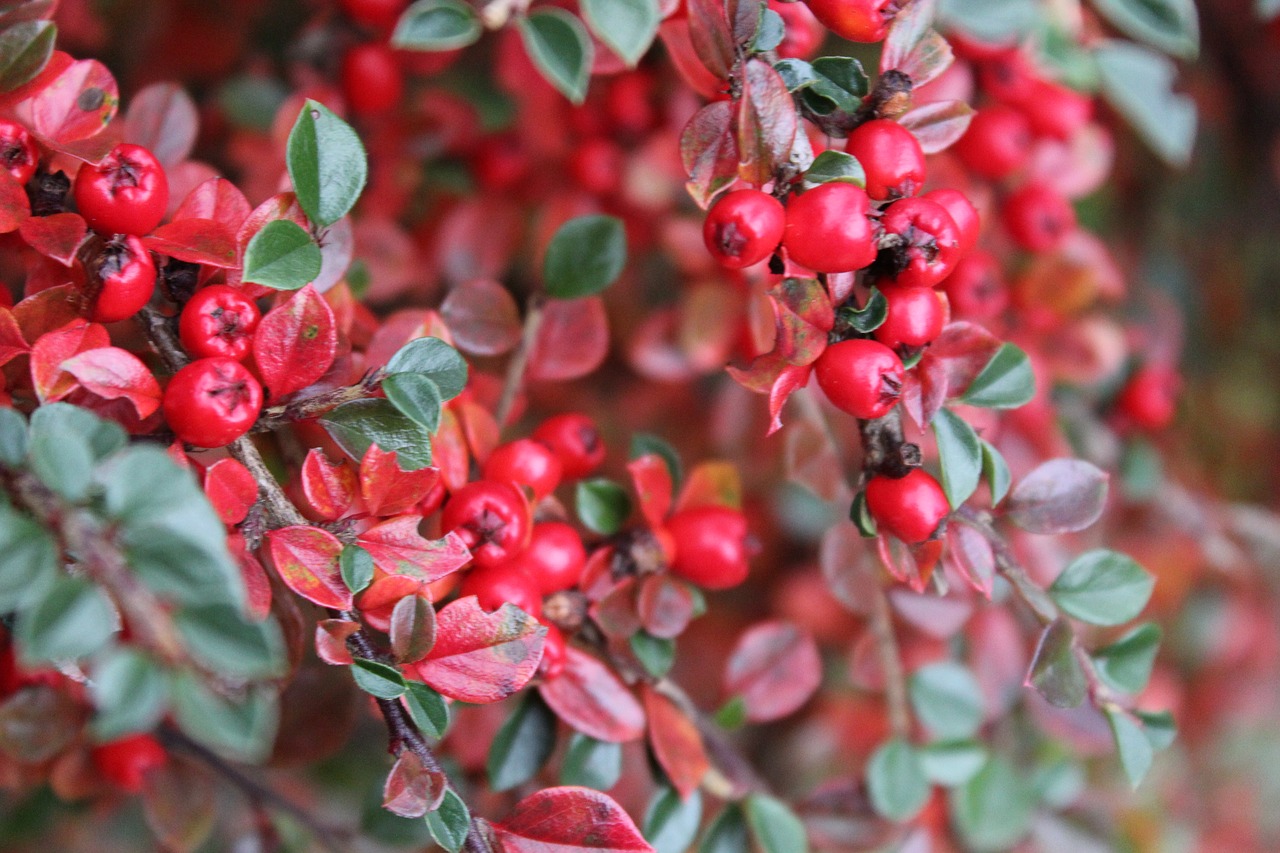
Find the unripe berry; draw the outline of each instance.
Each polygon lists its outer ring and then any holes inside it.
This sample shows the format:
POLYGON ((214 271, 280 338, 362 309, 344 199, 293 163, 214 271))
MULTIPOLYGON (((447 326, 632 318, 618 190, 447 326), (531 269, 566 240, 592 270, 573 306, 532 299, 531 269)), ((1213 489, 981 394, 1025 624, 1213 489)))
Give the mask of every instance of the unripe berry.
POLYGON ((483 469, 484 479, 511 483, 527 487, 532 491, 535 502, 550 494, 559 483, 562 475, 562 464, 556 455, 544 444, 532 439, 520 439, 498 446, 486 460, 483 469))
POLYGON ((154 291, 156 279, 156 270, 150 254, 138 237, 122 234, 107 242, 99 254, 88 265, 88 317, 95 322, 105 323, 116 322, 130 318, 149 302, 154 291))
POLYGON ((496 566, 509 560, 525 548, 528 542, 531 525, 529 505, 520 490, 510 483, 481 480, 467 484, 450 496, 443 509, 441 519, 442 533, 457 532, 471 552, 477 566, 496 566))
POLYGON ((915 135, 896 122, 888 119, 877 119, 862 124, 849 135, 846 150, 860 162, 866 174, 866 192, 871 199, 881 201, 914 196, 923 184, 926 176, 925 156, 915 135))
POLYGON ((212 448, 226 445, 243 435, 252 427, 261 411, 263 398, 261 385, 243 365, 229 358, 215 357, 195 360, 174 375, 165 390, 162 407, 168 424, 180 440, 199 447, 212 448))
POLYGON ((888 33, 888 27, 894 17, 890 9, 892 0, 806 0, 807 5, 817 18, 830 30, 845 39, 856 42, 869 43, 882 41, 888 33))
POLYGON ((946 308, 942 296, 932 288, 908 287, 897 285, 887 285, 880 288, 888 303, 888 313, 884 323, 873 332, 875 339, 893 349, 922 347, 932 342, 942 331, 946 318, 946 308))
POLYGON ((748 572, 746 539, 747 533, 746 518, 740 511, 720 506, 703 506, 684 510, 671 515, 666 526, 674 542, 675 556, 671 566, 672 572, 700 586, 710 589, 724 589, 741 584, 748 572))
POLYGON ((905 477, 897 478, 880 475, 872 477, 866 488, 867 507, 879 527, 906 543, 917 544, 930 538, 951 509, 942 488, 936 479, 922 469, 914 468, 905 477))
POLYGON ((1063 196, 1045 184, 1031 183, 1013 193, 1005 200, 1002 210, 1002 221, 1009 234, 1020 247, 1033 252, 1044 252, 1056 248, 1077 226, 1075 210, 1063 196))
POLYGON ((703 230, 704 242, 715 259, 726 268, 737 269, 753 265, 769 257, 781 241, 786 220, 786 211, 776 198, 759 190, 745 189, 728 193, 720 197, 708 211, 703 230))
POLYGON ((144 235, 152 231, 163 218, 168 202, 168 183, 164 169, 149 150, 137 145, 120 143, 98 164, 85 163, 78 171, 74 187, 74 197, 78 210, 91 228, 105 235, 121 234, 144 235))
POLYGON ((783 244, 791 260, 816 272, 843 272, 861 269, 872 263, 876 255, 876 244, 873 228, 867 216, 870 202, 867 195, 862 189, 847 183, 833 182, 821 185, 789 200, 787 205, 783 244))
POLYGON ((833 405, 857 418, 868 419, 883 417, 897 404, 904 380, 904 369, 900 358, 882 343, 864 339, 852 339, 829 346, 814 364, 814 373, 821 388, 833 405))
POLYGON ((535 429, 532 437, 550 448, 561 462, 563 478, 567 481, 579 479, 593 472, 605 461, 606 449, 593 420, 582 413, 565 413, 549 418, 535 429))
POLYGON ((908 198, 893 203, 885 210, 881 223, 885 233, 902 237, 902 244, 898 247, 887 250, 893 261, 890 271, 894 282, 905 286, 930 287, 937 285, 952 271, 962 255, 958 230, 950 215, 942 205, 926 198, 908 198))
POLYGON ((1001 180, 1024 168, 1030 156, 1032 140, 1030 123, 1020 110, 1002 104, 995 104, 978 110, 973 116, 965 133, 955 144, 952 150, 958 155, 967 169, 977 175, 992 180, 1001 180))

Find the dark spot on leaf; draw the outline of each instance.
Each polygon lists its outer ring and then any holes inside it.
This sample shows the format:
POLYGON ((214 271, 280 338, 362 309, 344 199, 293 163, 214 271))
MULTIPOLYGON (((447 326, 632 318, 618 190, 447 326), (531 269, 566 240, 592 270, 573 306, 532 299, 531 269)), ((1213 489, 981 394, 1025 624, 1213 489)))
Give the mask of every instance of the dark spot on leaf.
POLYGON ((87 112, 99 109, 103 104, 106 98, 106 94, 105 90, 99 87, 92 87, 83 91, 77 99, 77 107, 82 110, 87 112))

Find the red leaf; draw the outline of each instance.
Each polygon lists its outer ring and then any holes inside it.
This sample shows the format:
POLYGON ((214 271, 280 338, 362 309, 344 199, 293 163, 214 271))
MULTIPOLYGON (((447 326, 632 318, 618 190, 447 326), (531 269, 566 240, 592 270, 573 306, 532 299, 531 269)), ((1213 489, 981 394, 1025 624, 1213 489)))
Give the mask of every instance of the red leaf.
POLYGON ((30 218, 30 204, 24 188, 6 170, 0 173, 0 234, 12 232, 19 229, 22 224, 30 218))
POLYGON ((418 533, 421 517, 417 515, 404 515, 381 523, 361 533, 358 538, 359 544, 370 553, 376 566, 388 574, 405 576, 426 583, 434 582, 456 571, 470 561, 471 555, 459 536, 452 531, 439 540, 427 540, 418 533))
POLYGON ((724 3, 719 0, 689 0, 687 4, 690 40, 697 54, 707 69, 718 78, 727 78, 735 60, 734 38, 726 12, 724 3))
POLYGON ((184 218, 160 227, 151 235, 143 239, 144 245, 150 250, 179 260, 222 268, 229 268, 237 265, 236 243, 232 233, 222 224, 212 219, 184 218))
POLYGON ((771 393, 777 381, 787 367, 812 364, 826 348, 828 335, 834 324, 834 313, 828 293, 816 279, 802 278, 787 278, 770 288, 767 295, 775 310, 775 340, 771 351, 754 359, 746 369, 729 366, 728 371, 735 380, 756 393, 771 393))
POLYGON ((79 214, 66 212, 40 217, 33 217, 24 221, 18 232, 26 244, 39 253, 60 263, 65 266, 70 266, 89 232, 84 220, 79 214))
POLYGON ((764 184, 771 180, 779 166, 789 161, 799 122, 795 104, 781 76, 766 62, 754 58, 747 61, 742 79, 743 92, 739 104, 737 133, 739 154, 738 176, 743 180, 755 184, 764 184))
POLYGON ((627 640, 643 627, 638 614, 636 601, 638 584, 636 578, 625 578, 599 597, 589 610, 592 619, 607 636, 621 640, 627 640))
POLYGON ((392 813, 407 818, 419 818, 440 806, 447 789, 447 780, 441 769, 430 770, 423 766, 422 761, 412 749, 405 749, 400 755, 387 778, 383 794, 383 806, 392 813))
POLYGON ((879 570, 872 557, 869 545, 851 521, 841 520, 827 530, 821 542, 819 560, 823 575, 833 596, 852 612, 861 615, 869 615, 879 588, 879 570))
POLYGON ((716 461, 708 461, 699 464, 691 470, 686 478, 675 507, 676 511, 703 506, 719 506, 740 509, 742 504, 742 494, 740 478, 736 467, 732 463, 716 461))
POLYGON ((124 134, 127 139, 150 150, 167 170, 188 158, 197 137, 199 115, 194 101, 182 88, 173 83, 163 82, 149 85, 135 93, 124 117, 124 134))
POLYGON ((98 60, 79 60, 71 63, 34 95, 30 105, 34 130, 57 147, 93 136, 105 128, 116 112, 119 102, 118 86, 110 71, 98 60))
POLYGON ((81 386, 104 399, 126 399, 131 403, 140 418, 147 418, 159 408, 162 396, 160 386, 152 372, 134 355, 122 349, 108 346, 84 351, 62 363, 62 369, 74 376, 81 386))
POLYGON ((733 109, 730 101, 716 101, 701 108, 690 120, 682 132, 681 143, 682 161, 689 178, 685 188, 699 206, 705 209, 719 192, 731 184, 737 177, 739 160, 736 136, 733 132, 733 109))
POLYGON ((664 459, 656 454, 646 454, 628 463, 627 467, 631 477, 634 489, 638 497, 641 511, 647 523, 653 528, 661 527, 665 518, 670 511, 673 494, 673 486, 670 471, 664 459))
POLYGON ((526 375, 529 380, 563 381, 578 378, 591 372, 602 363, 608 351, 609 337, 608 323, 602 300, 597 296, 566 300, 549 299, 544 305, 542 322, 529 361, 526 375))
POLYGON ((991 598, 995 571, 995 560, 991 543, 981 532, 963 523, 953 523, 948 526, 946 537, 948 554, 951 558, 950 565, 954 567, 969 585, 989 599, 991 598))
POLYGON ((470 461, 466 438, 453 406, 443 408, 439 429, 432 439, 432 459, 449 491, 455 491, 465 485, 470 479, 469 465, 470 461))
POLYGON ((688 625, 693 616, 695 606, 694 595, 689 585, 666 574, 648 576, 641 580, 637 600, 637 611, 646 631, 654 636, 662 638, 674 638, 680 635, 688 625))
POLYGON ((782 428, 781 411, 791 394, 807 385, 813 368, 809 365, 792 365, 782 369, 769 391, 769 409, 771 420, 767 435, 771 435, 782 428))
POLYGON ((224 178, 212 178, 198 185, 186 197, 176 211, 173 218, 174 222, 184 219, 206 219, 220 222, 232 235, 237 235, 251 212, 251 208, 243 193, 231 182, 224 178))
POLYGON ((946 397, 955 397, 964 393, 1001 345, 1001 341, 981 326, 966 322, 956 322, 948 325, 925 353, 925 358, 941 363, 945 379, 941 384, 946 390, 946 397))
POLYGON ((532 617, 510 604, 505 604, 495 613, 487 613, 481 609, 475 597, 470 596, 451 603, 437 613, 437 641, 426 659, 415 667, 422 680, 447 697, 475 704, 498 701, 521 689, 536 672, 540 662, 546 630, 532 617))
POLYGON ((340 577, 339 558, 343 545, 334 535, 319 528, 297 525, 266 533, 268 555, 278 574, 295 593, 321 606, 341 610, 350 609, 353 603, 352 594, 340 577))
POLYGON ((936 11, 936 4, 932 2, 903 3, 900 10, 895 14, 885 41, 880 60, 880 69, 882 73, 889 70, 903 69, 916 47, 927 35, 936 11))
POLYGON ((757 624, 742 635, 729 659, 724 676, 724 691, 731 696, 741 696, 744 700, 747 719, 753 722, 766 722, 786 716, 799 709, 819 687, 822 675, 822 666, 816 645, 811 635, 791 623, 779 621, 770 621, 757 624))
POLYGON ((19 356, 31 353, 31 347, 26 341, 12 311, 5 308, 0 308, 0 367, 19 356))
MULTIPOLYGON (((79 289, 71 284, 62 284, 27 296, 14 306, 13 313, 26 340, 34 341, 43 335, 71 323, 83 322, 79 312, 81 297, 79 289)), ((108 341, 99 345, 107 345, 108 341)))
POLYGON ((206 470, 204 478, 204 490, 214 508, 218 513, 224 524, 232 525, 237 524, 244 520, 249 510, 258 498, 258 486, 252 475, 244 465, 234 459, 224 458, 215 462, 206 470))
POLYGON ((1078 531, 1089 527, 1101 516, 1106 504, 1109 474, 1084 460, 1063 458, 1046 461, 1025 476, 1012 491, 1005 508, 1012 521, 1027 531, 1038 534, 1058 534, 1078 531))
POLYGON ((510 292, 499 282, 489 279, 471 279, 451 289, 441 305, 440 311, 454 336, 456 344, 462 350, 478 355, 491 356, 500 355, 512 349, 519 341, 521 334, 521 324, 518 307, 510 292))
MULTIPOLYGON (((941 75, 954 61, 953 51, 947 40, 940 33, 928 28, 911 49, 894 67, 908 76, 915 87, 923 87, 941 75)), ((915 3, 915 7, 924 7, 931 4, 915 3)))
POLYGON ((271 612, 272 596, 272 588, 271 583, 261 563, 245 546, 243 538, 239 533, 228 535, 228 542, 238 561, 246 593, 246 610, 251 617, 258 621, 265 620, 271 612))
POLYGON ((404 512, 414 506, 426 495, 439 479, 439 469, 428 467, 409 472, 403 471, 398 464, 396 451, 384 452, 375 444, 371 444, 360 463, 360 491, 368 513, 375 516, 389 516, 404 512))
POLYGON ((353 657, 346 643, 347 639, 360 629, 360 623, 354 621, 339 619, 320 620, 316 626, 314 640, 318 657, 330 665, 352 665, 353 657))
POLYGON ((963 101, 942 101, 925 104, 912 109, 899 118, 899 123, 914 134, 925 154, 935 154, 948 148, 964 134, 974 113, 973 109, 963 101))
POLYGON ((825 424, 821 410, 816 407, 804 407, 799 413, 799 417, 785 433, 785 469, 787 478, 803 486, 830 503, 847 504, 853 497, 843 471, 843 462, 832 435, 825 424))
POLYGON ((405 309, 394 313, 387 317, 377 329, 366 350, 366 364, 369 369, 385 366, 394 354, 409 341, 423 337, 438 337, 452 345, 452 337, 443 320, 436 312, 422 309, 405 309))
POLYGON ((656 757, 674 788, 685 798, 695 791, 710 768, 710 762, 704 748, 702 738, 695 724, 676 705, 673 701, 646 683, 641 689, 648 723, 649 739, 656 757))
POLYGON ((262 319, 254 337, 253 349, 255 360, 273 399, 278 399, 308 386, 324 375, 332 364, 337 350, 337 332, 332 310, 311 284, 298 291, 284 304, 268 312, 262 319))
POLYGON ((897 586, 887 592, 894 609, 904 621, 925 635, 940 640, 949 640, 963 627, 973 613, 973 599, 967 596, 963 598, 954 595, 944 597, 929 592, 919 593, 897 586))
POLYGON ((611 742, 625 742, 643 736, 645 721, 644 710, 631 692, 610 669, 593 657, 571 646, 566 649, 565 665, 561 675, 539 685, 541 696, 560 718, 575 729, 596 739, 611 742))
POLYGON ((501 440, 499 427, 493 415, 485 408, 473 400, 460 398, 453 406, 472 456, 478 460, 485 460, 501 440))
POLYGON ((506 820, 493 826, 503 853, 574 853, 580 851, 598 853, 653 853, 653 849, 644 839, 627 813, 607 795, 587 788, 571 787, 557 787, 540 791, 520 801, 506 820))
POLYGON ((344 461, 334 464, 329 461, 322 450, 315 448, 309 451, 301 469, 301 485, 303 494, 311 510, 321 519, 330 521, 338 519, 350 509, 356 498, 358 485, 356 472, 344 461))
POLYGON ((110 346, 110 337, 104 326, 77 319, 60 328, 40 336, 32 347, 30 365, 32 383, 41 402, 51 402, 60 399, 70 393, 77 385, 75 378, 63 370, 63 363, 79 353, 89 350, 110 346))

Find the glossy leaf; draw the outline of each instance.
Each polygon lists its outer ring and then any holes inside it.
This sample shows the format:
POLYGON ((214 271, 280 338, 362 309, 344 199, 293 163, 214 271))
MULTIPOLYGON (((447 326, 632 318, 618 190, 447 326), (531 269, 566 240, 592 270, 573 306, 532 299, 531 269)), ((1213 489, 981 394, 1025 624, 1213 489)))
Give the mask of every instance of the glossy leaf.
POLYGON ((560 782, 565 785, 582 786, 606 791, 616 785, 622 774, 622 749, 619 744, 601 741, 576 732, 571 737, 560 770, 560 782))
POLYGON ((439 806, 445 795, 447 781, 443 772, 439 770, 430 770, 423 766, 421 758, 411 749, 405 749, 398 758, 386 780, 383 792, 383 807, 394 814, 408 818, 422 817, 439 806))
POLYGON ((443 51, 460 49, 476 42, 483 32, 482 22, 471 7, 455 0, 418 0, 402 13, 391 38, 391 43, 398 48, 425 51, 443 51))
POLYGON ((496 791, 510 790, 531 780, 546 762, 554 749, 556 737, 555 717, 541 700, 534 694, 529 694, 521 704, 517 706, 498 731, 490 748, 486 765, 490 786, 496 791))
POLYGON ((657 32, 661 14, 657 0, 584 0, 581 6, 586 23, 594 34, 630 66, 634 67, 649 48, 657 32))
POLYGON ((612 481, 602 478, 595 478, 578 483, 575 494, 575 503, 579 518, 586 527, 594 532, 604 535, 610 535, 619 531, 631 513, 632 507, 630 498, 624 489, 612 481))
POLYGON ((415 470, 431 465, 431 447, 430 436, 423 427, 404 415, 385 399, 364 399, 343 404, 319 419, 335 442, 354 459, 361 459, 373 443, 384 451, 395 451, 400 464, 408 470, 415 470))
POLYGON ((984 700, 977 680, 966 667, 954 662, 938 662, 922 667, 913 674, 909 683, 910 696, 914 710, 920 721, 936 738, 944 740, 961 739, 974 735, 982 723, 984 715, 984 700))
POLYGON ((393 607, 389 630, 390 648, 393 658, 400 663, 413 663, 422 659, 434 645, 436 633, 435 610, 430 600, 421 595, 407 595, 393 607))
POLYGON ((819 154, 804 174, 805 182, 812 185, 834 182, 849 183, 859 187, 865 187, 865 171, 857 159, 846 153, 831 148, 819 154))
POLYGON ((367 511, 372 515, 385 517, 407 512, 423 499, 439 479, 438 470, 431 468, 423 468, 407 472, 400 467, 396 452, 385 453, 375 444, 369 447, 361 461, 360 472, 360 492, 367 511))
POLYGON ((0 234, 5 234, 20 230, 23 225, 30 220, 30 205, 28 197, 24 189, 12 176, 5 173, 0 179, 0 234))
POLYGON ((220 268, 229 268, 237 265, 237 248, 234 233, 224 225, 216 220, 197 218, 183 218, 161 226, 143 240, 144 245, 151 251, 184 261, 220 268))
POLYGON ((941 463, 941 483, 952 509, 958 509, 976 490, 982 475, 982 448, 977 434, 967 422, 949 410, 944 408, 937 413, 932 424, 941 463))
POLYGON ((1008 494, 1012 481, 1012 475, 1007 462, 999 451, 989 442, 984 439, 982 443, 983 459, 983 475, 987 479, 991 495, 991 502, 993 506, 1000 504, 1008 494))
POLYGON ((438 808, 427 815, 426 819, 432 838, 442 847, 451 853, 459 853, 464 845, 471 826, 470 813, 464 801, 453 789, 447 789, 438 808))
POLYGON ((663 769, 670 783, 683 799, 688 799, 697 789, 711 766, 696 724, 672 700, 649 685, 644 685, 642 689, 650 743, 659 764, 663 769))
POLYGON ((540 661, 545 631, 535 619, 512 605, 506 604, 495 613, 484 613, 473 596, 449 603, 437 613, 437 641, 425 660, 416 665, 416 670, 423 681, 447 697, 471 703, 485 703, 499 700, 520 689, 534 674, 540 661))
POLYGON ((746 61, 743 77, 743 92, 739 105, 738 124, 739 178, 752 183, 761 184, 771 180, 777 169, 790 160, 792 147, 798 130, 798 117, 790 95, 783 80, 771 66, 757 58, 746 61))
POLYGON ((253 347, 255 361, 272 399, 278 399, 312 384, 327 372, 335 357, 338 341, 335 319, 331 308, 313 287, 308 285, 289 298, 284 304, 268 312, 261 320, 254 336, 253 347))
POLYGON ((345 122, 317 101, 307 99, 289 135, 287 147, 287 165, 298 203, 312 223, 321 228, 334 224, 351 210, 364 187, 367 179, 367 163, 364 147, 355 131, 345 122))
POLYGON ((45 66, 53 51, 57 27, 50 21, 37 20, 16 23, 0 32, 0 91, 9 92, 33 79, 45 66))
POLYGON ((627 240, 622 220, 612 216, 590 215, 569 220, 557 230, 546 251, 543 268, 543 277, 548 292, 553 298, 570 299, 595 294, 612 284, 624 269, 627 257, 627 240))
POLYGON ((390 375, 405 373, 420 374, 431 380, 437 387, 443 400, 452 400, 465 388, 468 375, 468 366, 457 350, 438 337, 429 336, 412 339, 405 344, 391 357, 384 370, 390 375))
POLYGON ((57 73, 53 79, 45 83, 31 99, 30 108, 34 130, 53 144, 63 146, 89 138, 101 132, 114 116, 119 104, 119 94, 117 82, 106 66, 96 60, 80 60, 72 62, 57 73))
POLYGON ((308 452, 301 469, 301 485, 303 494, 310 509, 323 520, 330 521, 340 518, 351 506, 357 495, 358 484, 357 475, 350 465, 343 463, 334 464, 329 461, 321 449, 313 448, 308 452))
POLYGON ((643 820, 643 834, 657 853, 685 853, 696 837, 702 814, 702 796, 696 789, 689 794, 683 795, 677 790, 668 786, 660 786, 650 801, 643 820))
POLYGON ((174 215, 174 221, 191 218, 210 220, 220 223, 233 235, 237 235, 252 210, 244 194, 227 178, 216 177, 205 181, 194 188, 181 203, 174 215))
POLYGON ((352 595, 342 578, 338 561, 344 545, 334 536, 323 529, 298 525, 267 532, 267 553, 279 576, 295 593, 320 606, 341 610, 351 609, 353 602, 352 595))
POLYGON ((493 828, 504 853, 545 853, 549 851, 609 853, 652 853, 653 849, 643 838, 634 823, 624 810, 606 795, 586 788, 562 787, 542 790, 520 801, 505 821, 494 824, 493 828))
POLYGON ((952 564, 973 588, 989 599, 992 595, 996 566, 993 548, 990 542, 982 532, 961 522, 956 521, 948 525, 946 537, 947 545, 947 552, 952 564))
POLYGON ((1184 59, 1195 59, 1199 49, 1199 27, 1195 4, 1190 0, 1092 0, 1092 5, 1115 27, 1126 34, 1174 56, 1184 59))
POLYGON ((1014 489, 1006 505, 1006 510, 1012 520, 1024 529, 1036 534, 1059 534, 1082 530, 1094 524, 1105 509, 1109 478, 1108 474, 1090 463, 1077 459, 1064 458, 1045 461, 1021 480, 1014 489))
POLYGON ((64 212, 41 217, 33 217, 25 220, 20 224, 19 233, 26 244, 41 254, 67 266, 71 265, 88 234, 88 228, 83 218, 77 213, 64 212))
POLYGON ((736 179, 739 161, 736 135, 733 131, 733 109, 730 101, 718 101, 704 106, 690 119, 681 136, 681 153, 682 161, 689 178, 685 188, 700 207, 707 208, 712 199, 736 179))
POLYGON ((419 533, 420 515, 409 514, 386 520, 362 532, 356 542, 370 554, 377 568, 389 575, 408 577, 424 583, 431 583, 457 571, 470 561, 470 554, 457 532, 451 532, 437 540, 428 540, 419 533))
POLYGON ((1005 343, 999 348, 979 374, 968 386, 960 400, 969 405, 1001 409, 1016 408, 1030 401, 1035 393, 1034 374, 1027 354, 1011 343, 1005 343))
POLYGON ((440 694, 425 684, 411 680, 406 680, 407 690, 403 700, 415 724, 429 737, 442 738, 449 726, 450 720, 449 706, 440 694))
POLYGON ((521 325, 518 307, 510 291, 499 282, 489 279, 471 279, 451 288, 440 307, 440 311, 459 348, 472 354, 489 356, 502 354, 512 349, 520 341, 521 325))
POLYGON ((407 689, 405 679, 395 667, 377 661, 360 658, 353 659, 352 676, 358 687, 378 699, 396 699, 403 695, 407 689))
POLYGON ((1136 617, 1146 605, 1154 586, 1154 577, 1125 554, 1103 549, 1097 549, 1081 554, 1066 567, 1050 587, 1049 592, 1054 601, 1067 613, 1083 621, 1102 626, 1118 625, 1136 617))
POLYGON ((1075 655, 1075 639, 1071 626, 1065 619, 1059 618, 1045 629, 1040 638, 1027 678, 1027 685, 1035 688, 1051 705, 1061 708, 1075 708, 1085 701, 1088 689, 1086 677, 1075 655))
POLYGON ((562 720, 581 733, 607 742, 624 742, 642 737, 645 730, 645 712, 632 693, 607 666, 588 654, 571 646, 566 649, 565 667, 561 675, 539 685, 539 691, 543 698, 562 720))
POLYGON ((541 8, 519 21, 519 28, 526 51, 538 69, 551 84, 574 103, 582 103, 586 96, 594 54, 594 49, 586 29, 579 19, 566 11, 556 8, 541 8))
POLYGON ((629 642, 632 652, 651 676, 659 678, 667 674, 674 662, 675 650, 675 640, 655 637, 642 630, 631 635, 629 642))
POLYGON ((250 240, 245 250, 243 280, 279 290, 296 290, 317 279, 320 274, 323 260, 320 248, 306 231, 295 223, 285 219, 276 219, 267 223, 250 240))
POLYGON ((906 112, 897 121, 913 133, 925 154, 936 154, 948 148, 966 132, 974 113, 973 108, 963 101, 940 101, 921 105, 906 112))
POLYGON ((717 78, 724 79, 728 77, 735 60, 735 35, 731 28, 726 12, 726 4, 720 0, 690 0, 687 6, 689 21, 689 38, 696 54, 707 70, 717 78))
POLYGON ((1098 674, 1113 688, 1125 693, 1136 694, 1142 691, 1147 685, 1162 636, 1161 628, 1153 623, 1145 623, 1128 632, 1115 642, 1095 652, 1094 657, 1098 674))
POLYGON ((781 718, 798 710, 820 686, 822 667, 816 644, 809 633, 790 623, 770 620, 756 625, 742 635, 730 656, 724 675, 724 691, 726 695, 744 697, 748 721, 765 722, 781 718))
POLYGON ((124 117, 125 133, 127 139, 148 149, 166 169, 171 169, 189 157, 197 137, 199 117, 195 102, 179 85, 168 82, 151 83, 134 94, 124 117))
POLYGON ((128 401, 141 419, 147 418, 159 408, 161 400, 161 390, 154 375, 141 360, 128 351, 115 347, 104 347, 84 351, 63 362, 60 368, 76 378, 79 384, 96 395, 108 400, 121 399, 128 401))

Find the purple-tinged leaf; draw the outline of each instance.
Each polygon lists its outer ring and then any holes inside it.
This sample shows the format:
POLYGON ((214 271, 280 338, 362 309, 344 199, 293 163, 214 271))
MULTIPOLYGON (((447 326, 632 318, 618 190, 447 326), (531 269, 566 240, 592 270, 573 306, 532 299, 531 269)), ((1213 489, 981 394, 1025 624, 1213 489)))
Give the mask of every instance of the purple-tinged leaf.
POLYGON ((1011 519, 1022 528, 1036 534, 1058 534, 1078 531, 1089 527, 1101 516, 1106 502, 1109 474, 1083 460, 1063 458, 1046 461, 1023 478, 1012 491, 1006 509, 1011 519))

